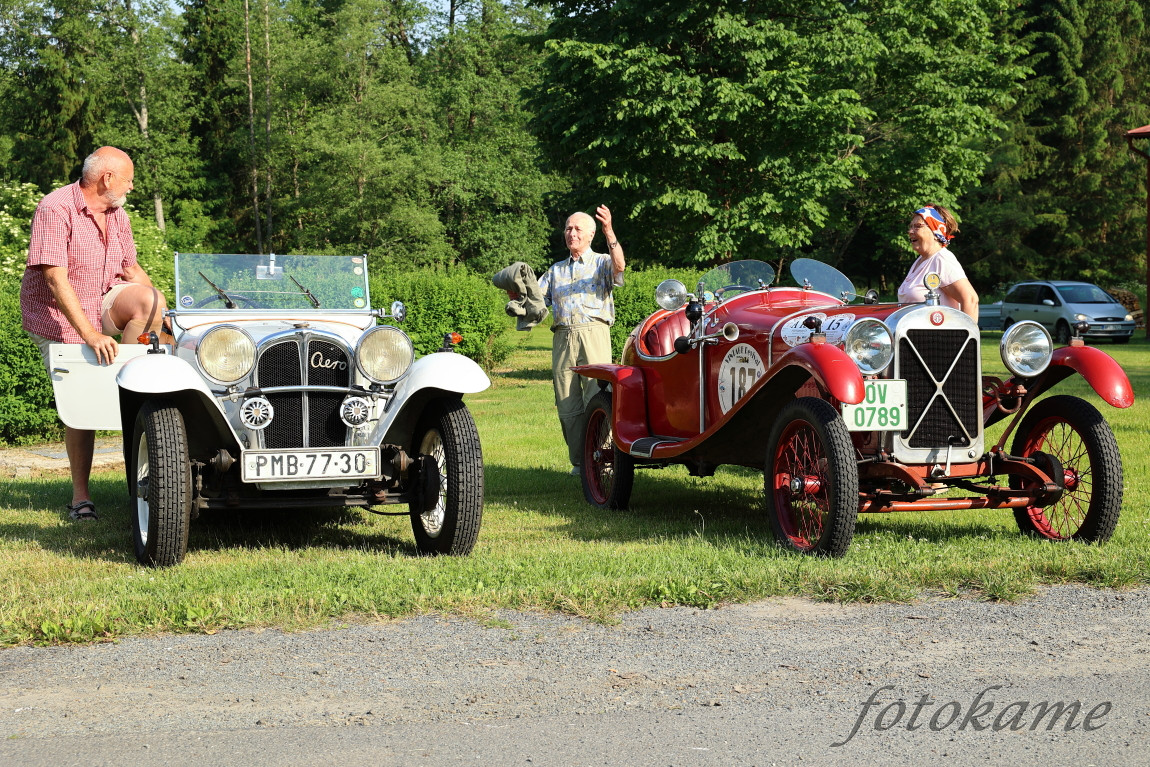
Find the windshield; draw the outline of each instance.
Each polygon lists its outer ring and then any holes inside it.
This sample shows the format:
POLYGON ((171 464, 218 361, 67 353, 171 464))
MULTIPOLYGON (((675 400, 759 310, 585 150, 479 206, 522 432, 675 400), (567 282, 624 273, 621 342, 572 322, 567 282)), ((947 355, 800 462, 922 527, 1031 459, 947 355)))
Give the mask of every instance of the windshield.
POLYGON ((845 302, 852 300, 856 295, 854 286, 850 279, 829 264, 806 258, 801 258, 793 261, 790 268, 792 276, 800 287, 808 288, 834 296, 845 302))
POLYGON ((175 284, 178 310, 199 310, 215 312, 237 309, 290 310, 366 310, 370 308, 365 257, 359 256, 339 256, 224 254, 199 254, 177 253, 175 263, 175 284))
POLYGON ((1097 303, 1114 303, 1113 299, 1099 287, 1091 284, 1083 285, 1057 286, 1057 290, 1066 302, 1072 304, 1097 303))
POLYGON ((701 298, 708 300, 715 298, 722 300, 742 292, 764 289, 772 283, 775 277, 775 270, 768 264, 755 260, 742 260, 718 266, 703 274, 699 281, 697 290, 701 298))

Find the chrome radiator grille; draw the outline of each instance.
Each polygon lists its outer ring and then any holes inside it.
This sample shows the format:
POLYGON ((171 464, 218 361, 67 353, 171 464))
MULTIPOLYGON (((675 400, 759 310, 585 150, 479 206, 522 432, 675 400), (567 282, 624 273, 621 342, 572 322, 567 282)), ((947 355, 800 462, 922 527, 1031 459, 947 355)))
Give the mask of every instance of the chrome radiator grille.
POLYGON ((941 330, 911 329, 898 341, 898 375, 907 381, 908 407, 908 428, 899 435, 909 448, 969 447, 977 441, 981 430, 981 377, 978 339, 965 330, 941 330))
MULTIPOLYGON (((339 410, 344 397, 340 394, 324 392, 287 392, 267 394, 276 415, 262 434, 265 448, 326 447, 345 445, 347 428, 340 419, 339 410)), ((342 346, 322 338, 308 338, 305 346, 300 339, 285 339, 261 349, 256 371, 256 385, 262 388, 281 386, 325 386, 346 387, 350 384, 352 362, 342 346)))

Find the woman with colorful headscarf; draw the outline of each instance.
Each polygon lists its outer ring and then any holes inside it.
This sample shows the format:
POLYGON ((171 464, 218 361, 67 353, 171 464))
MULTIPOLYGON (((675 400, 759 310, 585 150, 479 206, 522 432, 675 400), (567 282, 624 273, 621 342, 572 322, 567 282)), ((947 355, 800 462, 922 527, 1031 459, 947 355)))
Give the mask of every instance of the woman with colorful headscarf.
POLYGON ((937 273, 940 278, 940 298, 942 304, 962 311, 976 321, 978 317, 978 297, 956 257, 947 247, 959 230, 952 214, 944 206, 931 204, 915 211, 907 230, 911 246, 918 256, 898 291, 899 303, 919 303, 925 301, 927 290, 923 280, 930 273, 937 273))

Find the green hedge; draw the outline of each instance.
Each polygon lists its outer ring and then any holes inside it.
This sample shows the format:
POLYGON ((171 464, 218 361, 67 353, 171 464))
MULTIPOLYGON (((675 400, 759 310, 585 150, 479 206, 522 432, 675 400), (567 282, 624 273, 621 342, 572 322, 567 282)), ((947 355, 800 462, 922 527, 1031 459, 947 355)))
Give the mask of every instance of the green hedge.
POLYGON ((458 332, 464 340, 455 348, 488 370, 505 360, 514 348, 505 308, 507 301, 506 293, 494 287, 488 277, 476 275, 459 269, 445 272, 424 271, 374 275, 370 286, 373 305, 386 308, 395 300, 403 301, 407 309, 407 318, 401 327, 412 339, 419 356, 434 352, 441 347, 445 334, 452 331, 458 332))

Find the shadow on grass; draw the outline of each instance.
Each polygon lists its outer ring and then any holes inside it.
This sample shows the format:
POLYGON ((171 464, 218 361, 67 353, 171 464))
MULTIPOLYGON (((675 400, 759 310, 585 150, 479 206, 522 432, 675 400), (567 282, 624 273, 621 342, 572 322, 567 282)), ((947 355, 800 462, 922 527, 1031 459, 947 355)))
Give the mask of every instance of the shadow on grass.
MULTIPOLYGON (((564 531, 578 540, 629 542, 656 538, 681 539, 703 535, 710 537, 753 538, 768 542, 773 540, 760 474, 748 469, 725 467, 714 478, 689 477, 683 467, 637 470, 628 509, 599 510, 584 499, 580 478, 557 470, 487 465, 487 502, 513 504, 518 509, 565 520, 564 531)), ((940 545, 980 538, 1005 539, 1018 535, 1010 510, 995 512, 936 512, 869 514, 859 516, 855 535, 901 538, 940 545)))
MULTIPOLYGON (((65 506, 71 499, 71 482, 65 477, 34 480, 9 480, 0 485, 0 508, 10 521, 0 522, 0 538, 10 541, 33 541, 47 551, 110 561, 135 562, 132 534, 132 508, 123 481, 96 476, 91 483, 92 498, 98 509, 99 520, 80 522, 70 520, 65 506), (16 514, 29 521, 11 520, 16 514)), ((372 552, 404 557, 420 556, 412 539, 404 540, 374 528, 374 515, 363 509, 330 507, 317 509, 212 511, 203 513, 191 523, 188 551, 226 551, 230 549, 280 548, 290 550, 333 548, 372 552)))
MULTIPOLYGON (((628 542, 665 538, 673 540, 705 536, 773 541, 760 474, 743 468, 724 468, 713 478, 689 477, 683 467, 637 470, 628 509, 603 511, 585 501, 579 477, 551 469, 511 467, 489 464, 486 468, 488 484, 487 502, 514 504, 517 509, 566 520, 562 530, 577 540, 628 542)), ((982 537, 995 539, 1013 536, 1013 520, 1006 529, 991 521, 973 520, 961 513, 938 512, 922 514, 867 514, 859 517, 855 536, 878 535, 942 544, 982 537)), ((1003 520, 1010 520, 1010 511, 1003 511, 1003 520)))
POLYGON ((550 382, 553 377, 550 369, 525 369, 494 373, 493 377, 518 380, 541 381, 545 381, 550 382))

